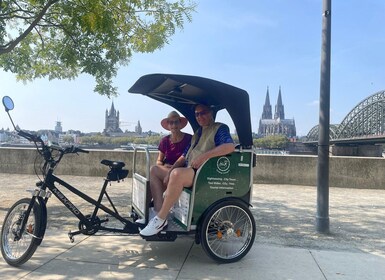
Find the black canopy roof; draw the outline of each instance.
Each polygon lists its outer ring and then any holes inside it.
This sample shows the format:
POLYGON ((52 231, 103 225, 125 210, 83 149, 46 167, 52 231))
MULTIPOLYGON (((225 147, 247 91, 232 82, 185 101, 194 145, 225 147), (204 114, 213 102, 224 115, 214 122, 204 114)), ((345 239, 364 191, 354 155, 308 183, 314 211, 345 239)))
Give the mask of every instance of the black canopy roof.
POLYGON ((137 93, 145 95, 171 106, 183 114, 189 121, 194 131, 199 127, 195 117, 194 106, 197 104, 205 104, 210 106, 213 110, 215 115, 219 110, 226 109, 231 117, 235 125, 241 146, 246 147, 252 146, 252 138, 250 112, 249 97, 246 91, 224 83, 203 77, 172 74, 150 74, 141 77, 128 91, 131 93, 137 93))

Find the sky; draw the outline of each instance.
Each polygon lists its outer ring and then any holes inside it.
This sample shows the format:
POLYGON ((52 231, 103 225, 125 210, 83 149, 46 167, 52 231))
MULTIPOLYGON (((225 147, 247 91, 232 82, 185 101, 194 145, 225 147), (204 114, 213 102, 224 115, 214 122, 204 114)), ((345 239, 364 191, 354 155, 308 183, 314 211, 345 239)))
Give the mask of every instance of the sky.
MULTIPOLYGON (((143 130, 167 133, 160 125, 160 120, 164 118, 172 108, 141 95, 127 93, 129 89, 141 75, 156 73, 170 73, 201 76, 221 81, 246 90, 249 94, 253 133, 257 132, 268 87, 273 111, 276 103, 280 86, 286 119, 295 119, 298 136, 305 136, 319 121, 322 9, 322 0, 245 0, 241 1, 219 0, 196 1, 197 7, 191 23, 186 22, 183 30, 178 30, 165 47, 152 53, 142 54, 135 52, 129 65, 119 69, 113 85, 118 87, 119 96, 109 99, 92 91, 96 83, 91 76, 82 75, 72 81, 39 79, 25 84, 17 82, 14 74, 0 71, 0 96, 8 95, 14 99, 15 108, 11 113, 15 123, 23 129, 33 130, 44 129, 54 129, 56 121, 61 121, 64 132, 71 129, 86 132, 102 132, 105 124, 105 111, 110 109, 112 100, 120 113, 121 129, 132 131, 139 120, 143 130)), ((335 124, 341 123, 344 118, 356 105, 369 96, 385 88, 385 0, 332 0, 330 123, 335 124)), ((12 126, 4 111, 0 109, 0 129, 12 126)), ((217 120, 228 123, 232 132, 234 127, 227 113, 220 113, 217 120)), ((188 126, 185 131, 192 132, 188 126)))

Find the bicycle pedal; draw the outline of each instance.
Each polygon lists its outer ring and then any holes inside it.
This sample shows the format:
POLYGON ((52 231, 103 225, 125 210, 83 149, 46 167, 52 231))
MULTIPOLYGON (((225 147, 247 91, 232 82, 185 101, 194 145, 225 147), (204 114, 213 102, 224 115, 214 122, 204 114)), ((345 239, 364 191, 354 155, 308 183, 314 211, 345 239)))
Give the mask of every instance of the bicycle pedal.
POLYGON ((71 234, 71 230, 68 234, 69 240, 70 238, 70 243, 74 243, 74 240, 75 242, 72 232, 71 234))

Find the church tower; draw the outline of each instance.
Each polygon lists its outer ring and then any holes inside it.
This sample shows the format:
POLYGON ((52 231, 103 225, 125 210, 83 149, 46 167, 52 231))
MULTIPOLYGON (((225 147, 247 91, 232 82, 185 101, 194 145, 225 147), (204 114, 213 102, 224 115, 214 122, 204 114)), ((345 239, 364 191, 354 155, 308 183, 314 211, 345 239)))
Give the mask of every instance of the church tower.
POLYGON ((142 134, 142 128, 140 124, 140 123, 139 119, 136 127, 135 125, 135 132, 139 134, 142 134))
POLYGON ((281 87, 279 87, 279 91, 277 103, 275 107, 275 110, 274 119, 278 119, 278 118, 283 120, 284 118, 285 120, 284 107, 282 103, 281 91, 281 87))
POLYGON ((272 119, 272 107, 270 103, 269 93, 269 89, 267 86, 267 91, 265 101, 264 107, 263 105, 262 119, 272 119))
POLYGON ((56 121, 55 130, 55 132, 60 133, 62 133, 62 126, 60 121, 56 121))
POLYGON ((275 107, 274 120, 272 117, 272 111, 270 102, 269 91, 269 87, 267 90, 265 102, 263 109, 262 116, 259 122, 258 134, 262 136, 277 135, 285 135, 288 137, 296 137, 296 130, 295 123, 294 119, 285 119, 284 106, 282 100, 281 87, 279 87, 278 99, 275 107))
POLYGON ((103 132, 106 133, 111 133, 109 132, 116 133, 122 133, 122 131, 119 127, 120 122, 119 119, 119 111, 116 111, 114 105, 113 101, 109 113, 106 109, 105 116, 105 128, 103 132))

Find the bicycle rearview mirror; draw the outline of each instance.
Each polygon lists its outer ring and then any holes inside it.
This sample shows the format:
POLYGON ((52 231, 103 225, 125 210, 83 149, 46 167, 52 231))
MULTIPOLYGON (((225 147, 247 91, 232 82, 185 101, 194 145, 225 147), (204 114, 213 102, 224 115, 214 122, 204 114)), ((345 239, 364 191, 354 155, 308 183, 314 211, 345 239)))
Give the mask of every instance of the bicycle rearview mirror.
POLYGON ((2 99, 2 102, 5 108, 6 112, 10 111, 8 110, 13 110, 14 108, 14 104, 12 99, 8 96, 4 96, 2 99))
POLYGON ((14 103, 12 99, 8 96, 5 96, 2 98, 2 102, 8 115, 15 130, 17 130, 16 126, 15 126, 13 121, 9 113, 9 111, 14 109, 14 103))

